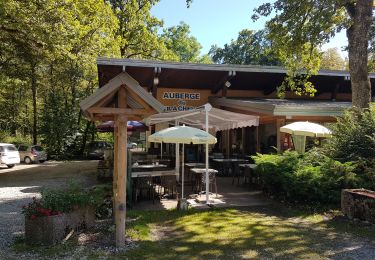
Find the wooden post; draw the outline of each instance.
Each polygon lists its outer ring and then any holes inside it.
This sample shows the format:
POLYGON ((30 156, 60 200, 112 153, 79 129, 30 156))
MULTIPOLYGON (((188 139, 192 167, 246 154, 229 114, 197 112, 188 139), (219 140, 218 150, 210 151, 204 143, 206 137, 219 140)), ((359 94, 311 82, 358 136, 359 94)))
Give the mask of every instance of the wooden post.
POLYGON ((285 123, 285 119, 276 119, 276 123, 277 139, 277 149, 280 153, 282 147, 281 144, 281 136, 280 127, 284 125, 285 123))
POLYGON ((260 125, 256 126, 256 152, 258 152, 259 154, 260 150, 260 145, 259 130, 259 126, 260 125))
POLYGON ((118 172, 117 181, 117 191, 115 201, 116 208, 114 213, 118 215, 115 217, 116 225, 116 247, 121 248, 125 246, 125 230, 126 208, 126 192, 127 170, 127 116, 118 116, 116 120, 117 130, 118 134, 117 141, 117 168, 118 172))
MULTIPOLYGON (((127 122, 128 118, 123 115, 119 115, 116 117, 117 135, 117 143, 116 147, 117 151, 117 179, 116 184, 115 211, 116 241, 116 247, 121 248, 125 246, 125 231, 126 209, 126 192, 127 170, 127 122)), ((118 92, 118 108, 127 108, 127 93, 125 87, 121 86, 118 92)))
POLYGON ((113 212, 114 218, 113 220, 115 224, 117 223, 116 218, 118 215, 116 212, 117 205, 116 204, 117 192, 117 188, 118 168, 118 138, 117 133, 118 135, 117 126, 115 123, 114 128, 114 146, 113 165, 113 208, 113 212))
POLYGON ((245 127, 242 127, 241 130, 242 131, 241 134, 242 152, 242 157, 246 156, 245 155, 245 147, 246 143, 245 140, 246 142, 245 137, 245 127))

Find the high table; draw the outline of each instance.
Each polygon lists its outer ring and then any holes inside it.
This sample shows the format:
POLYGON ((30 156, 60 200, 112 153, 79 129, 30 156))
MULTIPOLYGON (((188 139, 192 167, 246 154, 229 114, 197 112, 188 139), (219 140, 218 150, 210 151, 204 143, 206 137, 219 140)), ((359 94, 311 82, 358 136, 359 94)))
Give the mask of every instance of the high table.
MULTIPOLYGON (((155 196, 161 195, 161 187, 169 189, 172 187, 172 196, 175 189, 176 191, 176 183, 177 173, 174 169, 170 170, 164 169, 166 170, 139 171, 132 171, 131 177, 132 177, 133 188, 135 192, 134 201, 137 201, 138 190, 142 196, 142 190, 147 190, 149 193, 151 198, 154 200, 155 196), (167 177, 173 176, 166 181, 173 184, 171 185, 167 184, 167 186, 163 186, 163 177, 167 178, 167 177)), ((159 164, 155 166, 160 166, 159 164)), ((141 167, 139 168, 145 168, 141 167)))
MULTIPOLYGON (((195 162, 191 163, 185 163, 184 165, 186 170, 185 171, 186 175, 186 180, 184 180, 185 183, 186 181, 187 180, 192 186, 194 183, 193 176, 190 170, 193 168, 205 168, 206 164, 204 163, 200 163, 195 162)), ((193 186, 192 187, 193 189, 193 186)))
POLYGON ((212 160, 214 161, 212 162, 221 164, 222 173, 226 175, 229 175, 229 169, 232 169, 232 172, 234 168, 233 164, 236 163, 240 164, 241 163, 248 163, 248 160, 244 159, 234 158, 221 159, 217 158, 212 160))
MULTIPOLYGON (((189 170, 195 174, 195 184, 196 192, 197 192, 202 189, 202 180, 203 174, 207 173, 205 168, 193 168, 189 170)), ((209 174, 215 174, 215 176, 218 172, 217 170, 209 168, 208 171, 209 174)))
POLYGON ((255 169, 256 168, 256 164, 253 164, 248 163, 244 164, 239 164, 239 167, 245 168, 248 167, 252 169, 255 169))

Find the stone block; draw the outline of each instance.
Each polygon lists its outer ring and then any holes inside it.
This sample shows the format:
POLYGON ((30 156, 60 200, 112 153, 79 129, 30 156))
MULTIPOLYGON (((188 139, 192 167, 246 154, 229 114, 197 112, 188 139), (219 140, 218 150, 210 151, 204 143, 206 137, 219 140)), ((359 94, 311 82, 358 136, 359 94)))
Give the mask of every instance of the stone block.
POLYGON ((343 213, 350 219, 359 219, 363 221, 367 221, 375 224, 375 192, 373 191, 362 189, 343 189, 341 196, 341 208, 343 213))

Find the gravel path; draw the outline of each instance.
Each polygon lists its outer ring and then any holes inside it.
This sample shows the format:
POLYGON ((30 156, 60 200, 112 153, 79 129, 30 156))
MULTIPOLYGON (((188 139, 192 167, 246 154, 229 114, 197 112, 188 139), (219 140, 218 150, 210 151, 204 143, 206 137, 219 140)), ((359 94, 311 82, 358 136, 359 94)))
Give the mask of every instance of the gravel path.
POLYGON ((60 187, 72 181, 79 182, 86 186, 90 186, 96 184, 96 171, 97 161, 74 161, 64 162, 48 161, 43 164, 23 165, 18 165, 12 169, 0 168, 0 258, 8 256, 9 251, 9 247, 15 237, 22 235, 24 232, 24 218, 21 212, 22 206, 30 202, 32 198, 40 196, 40 192, 43 187, 60 187))

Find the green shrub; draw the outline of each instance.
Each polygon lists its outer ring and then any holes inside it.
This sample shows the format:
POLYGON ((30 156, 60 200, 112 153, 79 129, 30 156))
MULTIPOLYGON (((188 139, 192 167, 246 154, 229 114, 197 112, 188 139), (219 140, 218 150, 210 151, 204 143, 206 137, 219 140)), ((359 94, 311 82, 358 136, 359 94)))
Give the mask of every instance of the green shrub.
POLYGON ((268 193, 274 195, 279 198, 293 202, 313 204, 315 203, 326 204, 339 203, 342 189, 363 187, 366 182, 362 175, 356 173, 359 167, 357 163, 349 162, 343 163, 332 159, 323 154, 321 149, 312 149, 304 155, 300 155, 295 152, 286 151, 285 153, 276 155, 265 155, 259 154, 253 157, 257 166, 256 170, 261 179, 264 190, 268 193))
POLYGON ((342 117, 337 118, 337 123, 332 124, 331 128, 333 132, 332 138, 328 139, 326 145, 324 146, 325 152, 330 157, 343 162, 374 159, 375 155, 375 108, 374 104, 371 108, 360 113, 356 110, 352 109, 346 111, 342 117))
POLYGON ((56 189, 49 189, 43 190, 41 194, 42 196, 41 200, 41 204, 46 208, 54 211, 65 212, 63 213, 70 212, 77 207, 83 207, 88 205, 95 206, 97 199, 95 195, 91 191, 83 189, 77 184, 70 184, 68 188, 56 189))
POLYGON ((25 144, 29 144, 33 141, 32 140, 31 136, 27 135, 28 136, 19 135, 19 134, 14 136, 9 133, 10 132, 4 131, 0 131, 0 142, 7 143, 16 144, 14 145, 25 144))

